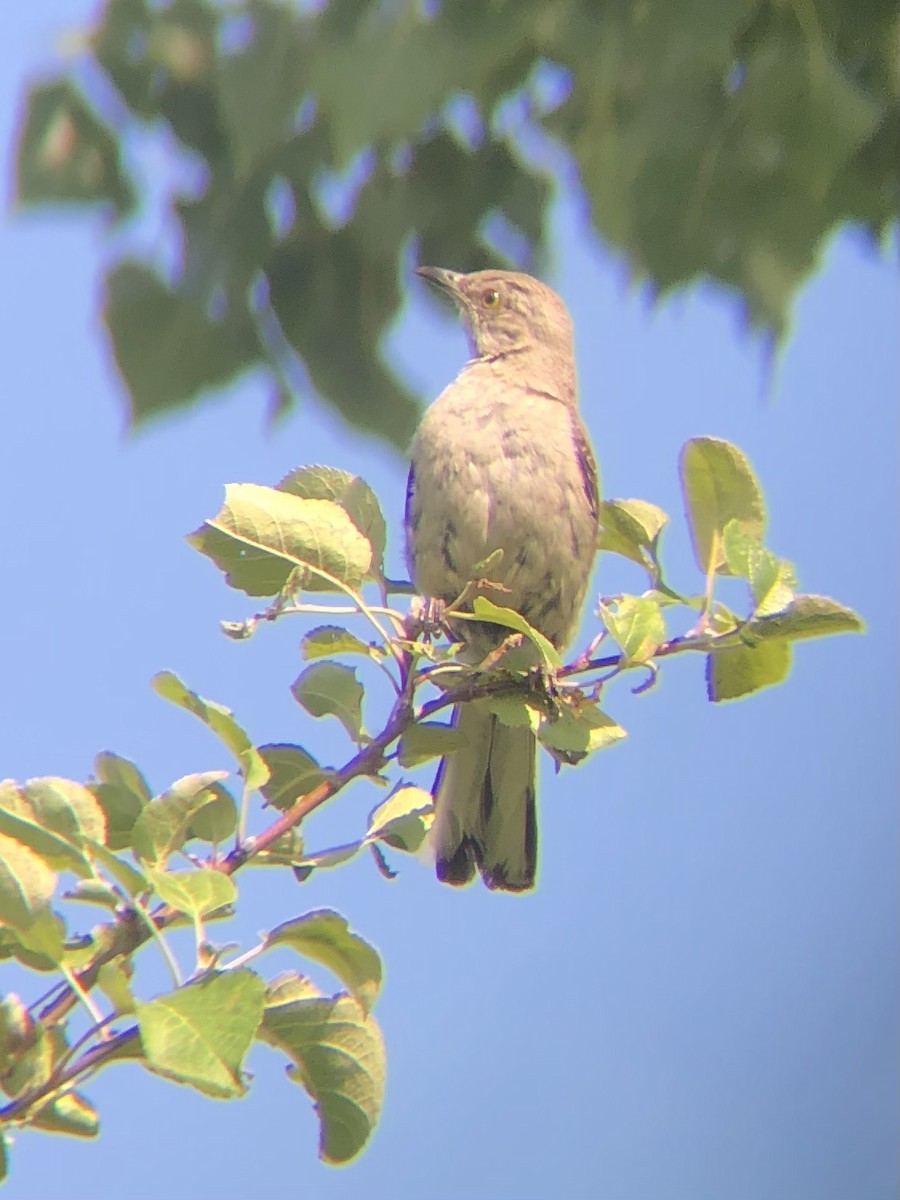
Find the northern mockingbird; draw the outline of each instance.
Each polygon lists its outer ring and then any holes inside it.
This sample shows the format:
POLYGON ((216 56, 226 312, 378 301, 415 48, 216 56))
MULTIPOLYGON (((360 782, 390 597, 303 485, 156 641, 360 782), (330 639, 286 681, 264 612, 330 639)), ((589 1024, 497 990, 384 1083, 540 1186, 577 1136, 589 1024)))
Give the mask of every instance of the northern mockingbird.
MULTIPOLYGON (((409 567, 417 592, 452 603, 472 579, 485 573, 476 567, 498 549, 503 555, 486 570, 496 589, 481 585, 480 594, 520 613, 560 649, 575 633, 593 561, 597 535, 598 493, 596 469, 586 430, 576 410, 576 383, 570 319, 562 301, 548 286, 525 274, 495 270, 467 274, 423 266, 417 272, 453 299, 467 328, 472 357, 424 415, 412 445, 405 519, 409 567)), ((456 885, 470 881, 477 866, 488 888, 520 892, 534 886, 537 855, 537 824, 535 806, 536 739, 530 728, 506 725, 477 700, 460 705, 454 720, 466 743, 442 761, 433 786, 436 814, 432 834, 438 879, 456 885)), ((456 632, 466 643, 465 660, 477 664, 508 632, 496 626, 458 622, 456 632)))

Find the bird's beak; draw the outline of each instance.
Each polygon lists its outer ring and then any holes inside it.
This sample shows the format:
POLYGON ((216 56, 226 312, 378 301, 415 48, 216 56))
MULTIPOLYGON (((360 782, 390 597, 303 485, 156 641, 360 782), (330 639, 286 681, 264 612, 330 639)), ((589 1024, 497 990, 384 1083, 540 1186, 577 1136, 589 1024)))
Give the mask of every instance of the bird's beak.
POLYGON ((416 274, 424 278, 443 292, 450 294, 454 299, 458 298, 459 291, 458 284, 461 277, 460 273, 442 268, 426 266, 421 266, 414 269, 416 274))
POLYGON ((427 280, 445 297, 451 301, 465 328, 472 353, 476 353, 476 341, 473 329, 473 315, 470 302, 465 292, 463 282, 466 278, 463 273, 437 267, 421 266, 414 268, 415 273, 427 280))

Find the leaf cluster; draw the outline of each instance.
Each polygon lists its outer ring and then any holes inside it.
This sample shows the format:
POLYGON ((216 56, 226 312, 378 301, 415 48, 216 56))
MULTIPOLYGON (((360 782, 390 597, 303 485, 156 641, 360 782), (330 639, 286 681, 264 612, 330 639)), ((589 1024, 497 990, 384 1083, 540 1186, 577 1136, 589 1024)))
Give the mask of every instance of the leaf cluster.
POLYGON ((193 547, 214 562, 229 585, 246 596, 270 598, 268 608, 223 627, 230 637, 249 637, 267 622, 302 616, 309 625, 300 643, 304 665, 290 687, 297 704, 313 719, 335 717, 348 736, 349 752, 341 767, 325 769, 304 745, 257 742, 225 706, 201 697, 170 672, 152 681, 157 694, 198 719, 234 761, 234 771, 200 770, 154 793, 137 765, 109 751, 99 754, 87 782, 50 778, 0 783, 0 957, 57 980, 46 995, 28 1006, 14 993, 0 1001, 0 1120, 6 1130, 25 1125, 86 1138, 98 1132, 98 1117, 82 1087, 100 1068, 121 1059, 217 1098, 235 1098, 249 1086, 243 1060, 255 1040, 286 1053, 292 1078, 310 1094, 321 1126, 320 1153, 327 1162, 345 1162, 361 1150, 379 1117, 384 1078, 384 1046, 372 1011, 381 987, 379 954, 334 910, 316 910, 278 921, 246 949, 211 940, 210 927, 231 917, 238 902, 236 875, 249 866, 290 869, 299 883, 367 852, 387 880, 396 875, 386 856, 421 851, 434 813, 430 794, 409 782, 406 773, 460 748, 460 733, 445 719, 458 704, 484 704, 505 724, 529 726, 558 765, 574 765, 623 739, 626 730, 605 708, 613 679, 638 671, 637 694, 652 686, 665 659, 691 650, 706 655, 709 699, 735 699, 785 678, 795 640, 862 628, 857 614, 830 599, 798 592, 793 567, 766 547, 764 499, 751 467, 738 448, 715 438, 694 438, 682 450, 680 470, 687 519, 702 584, 696 596, 678 593, 664 575, 660 544, 669 516, 649 501, 603 501, 598 549, 638 563, 647 577, 642 593, 605 596, 596 601, 597 630, 586 647, 567 662, 521 615, 480 595, 498 564, 493 554, 453 606, 436 607, 416 599, 404 612, 388 602, 409 587, 384 578, 385 523, 375 495, 360 478, 326 467, 301 467, 273 487, 231 484, 222 508, 188 538, 193 547), (336 846, 307 846, 303 820, 360 776, 392 790, 371 812, 365 829, 336 846), (284 947, 334 973, 343 989, 327 995, 300 970, 266 979, 256 968, 257 958, 284 947), (135 991, 133 957, 150 939, 159 946, 172 975, 169 989, 147 998, 135 991), (481 663, 460 661, 457 630, 468 619, 497 626, 497 645, 481 663), (747 609, 740 615, 715 595, 717 582, 730 575, 746 581, 747 609), (178 925, 193 929, 194 962, 184 970, 166 933, 178 925), (378 712, 365 690, 371 674, 389 679, 393 701, 378 712), (73 915, 86 905, 99 912, 99 921, 84 933, 73 915))

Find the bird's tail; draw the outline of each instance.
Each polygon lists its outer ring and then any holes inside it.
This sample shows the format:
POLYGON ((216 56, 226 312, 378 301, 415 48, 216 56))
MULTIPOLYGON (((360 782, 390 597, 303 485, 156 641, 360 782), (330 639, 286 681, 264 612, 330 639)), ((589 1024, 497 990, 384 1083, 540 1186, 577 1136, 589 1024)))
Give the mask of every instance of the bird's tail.
POLYGON ((534 887, 537 857, 537 825, 535 801, 536 738, 528 727, 509 727, 475 701, 460 706, 454 719, 466 743, 442 760, 434 785, 436 816, 431 836, 436 858, 437 876, 441 881, 456 885, 470 882, 477 866, 488 888, 518 892, 534 887))

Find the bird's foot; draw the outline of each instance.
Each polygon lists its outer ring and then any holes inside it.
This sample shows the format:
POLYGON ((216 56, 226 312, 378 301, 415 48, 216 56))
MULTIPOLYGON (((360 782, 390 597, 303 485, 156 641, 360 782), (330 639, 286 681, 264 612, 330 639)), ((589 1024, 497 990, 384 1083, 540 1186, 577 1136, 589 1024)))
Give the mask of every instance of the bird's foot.
POLYGON ((430 641, 435 637, 450 636, 446 618, 448 607, 445 601, 439 598, 419 596, 414 596, 404 623, 404 634, 411 641, 423 640, 430 641))

